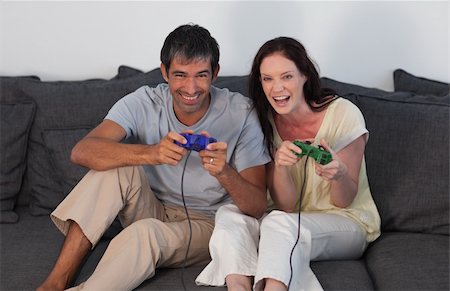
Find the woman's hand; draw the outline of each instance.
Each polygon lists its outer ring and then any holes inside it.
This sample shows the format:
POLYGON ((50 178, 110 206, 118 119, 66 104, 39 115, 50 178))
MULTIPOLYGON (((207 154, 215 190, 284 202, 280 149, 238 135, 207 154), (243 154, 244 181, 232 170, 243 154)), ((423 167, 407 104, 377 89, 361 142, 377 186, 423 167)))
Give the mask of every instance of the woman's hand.
POLYGON ((333 180, 338 181, 342 179, 346 175, 348 171, 347 166, 343 162, 338 156, 335 151, 332 150, 323 138, 320 142, 324 149, 330 152, 332 156, 332 161, 326 165, 322 165, 318 163, 315 163, 315 168, 316 174, 326 181, 330 181, 333 180))
POLYGON ((274 160, 276 166, 289 166, 293 165, 298 162, 298 158, 293 152, 301 153, 301 149, 294 144, 290 141, 283 141, 279 148, 278 149, 275 154, 274 160))

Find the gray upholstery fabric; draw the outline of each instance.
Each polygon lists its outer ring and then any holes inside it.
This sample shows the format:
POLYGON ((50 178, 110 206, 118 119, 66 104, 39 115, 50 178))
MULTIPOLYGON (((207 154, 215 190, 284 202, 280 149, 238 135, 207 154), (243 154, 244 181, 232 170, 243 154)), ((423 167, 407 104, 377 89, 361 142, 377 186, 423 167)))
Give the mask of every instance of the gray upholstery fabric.
MULTIPOLYGON (((16 224, 1 224, 0 243, 1 248, 0 259, 0 290, 18 290, 22 291, 35 290, 44 280, 53 266, 63 241, 64 237, 54 225, 48 216, 31 216, 27 208, 21 206, 18 210, 21 220, 16 224)), ((181 269, 158 269, 154 277, 142 283, 136 290, 167 291, 182 290, 181 269)), ((90 253, 78 275, 74 284, 78 284, 84 281, 91 275, 110 241, 102 239, 95 249, 90 253)), ((204 265, 187 267, 182 273, 187 290, 200 290, 223 291, 227 288, 209 287, 195 287, 195 279, 204 267, 204 265)))
MULTIPOLYGON (((118 80, 99 80, 47 82, 30 81, 21 85, 23 94, 33 99, 37 105, 37 110, 34 123, 31 130, 29 148, 29 152, 28 167, 28 173, 31 191, 30 206, 32 215, 42 215, 49 214, 65 196, 60 184, 55 177, 57 176, 52 166, 51 159, 43 139, 43 132, 47 130, 83 128, 91 128, 100 123, 112 105, 122 97, 143 85, 155 86, 161 79, 150 74, 141 74, 136 76, 118 80)), ((55 144, 53 148, 59 146, 55 144)))
POLYGON ((1 150, 0 157, 0 183, 1 187, 0 196, 0 202, 1 210, 0 223, 12 223, 18 221, 18 216, 13 211, 17 197, 21 187, 23 174, 25 170, 26 152, 29 132, 34 115, 35 109, 35 105, 32 101, 27 103, 0 104, 0 146, 1 150))
POLYGON ((419 291, 430 290, 434 291, 443 290, 449 290, 449 237, 441 235, 409 233, 384 233, 381 237, 370 246, 366 253, 366 263, 375 285, 375 290, 415 290, 419 291))
POLYGON ((388 99, 391 98, 397 101, 412 101, 426 103, 431 103, 444 104, 448 105, 450 102, 450 97, 447 90, 447 95, 435 96, 437 95, 430 95, 429 93, 421 95, 421 94, 414 92, 413 88, 410 90, 396 90, 396 92, 390 92, 375 88, 371 88, 352 84, 339 81, 324 77, 321 77, 321 84, 322 88, 329 88, 334 90, 339 94, 337 95, 343 96, 353 101, 357 95, 388 99))
POLYGON ((73 146, 87 134, 92 128, 76 128, 74 129, 45 129, 42 133, 44 143, 50 157, 52 167, 55 171, 56 178, 61 187, 64 196, 66 196, 88 171, 88 168, 73 164, 70 160, 70 156, 73 146))
POLYGON ((0 225, 1 229, 0 242, 1 247, 0 268, 1 272, 0 281, 0 290, 35 290, 43 281, 52 267, 58 254, 63 238, 48 216, 36 217, 29 216, 28 208, 22 207, 17 210, 21 218, 19 222, 15 224, 6 224, 0 225))
POLYGON ((311 268, 321 284, 324 290, 357 290, 361 291, 366 290, 373 290, 374 288, 371 279, 366 269, 364 260, 358 260, 325 261, 311 262, 311 268))
POLYGON ((137 76, 137 75, 144 74, 156 79, 158 78, 160 79, 156 81, 159 83, 165 82, 161 74, 160 68, 156 68, 150 71, 145 73, 142 71, 138 69, 124 65, 120 65, 118 69, 118 75, 115 77, 119 79, 124 79, 137 76))
POLYGON ((375 88, 371 88, 353 84, 343 82, 332 79, 325 77, 320 78, 322 88, 329 88, 334 90, 341 96, 346 96, 351 94, 355 94, 357 95, 362 94, 368 96, 378 97, 382 97, 389 93, 389 92, 379 89, 375 88))
MULTIPOLYGON (((449 290, 449 121, 449 96, 418 95, 413 92, 391 92, 349 84, 323 78, 324 83, 358 106, 365 117, 370 136, 366 151, 367 169, 373 196, 382 217, 382 236, 369 246, 363 257, 358 260, 312 262, 311 266, 325 290, 449 290)), ((33 164, 33 212, 27 206, 14 209, 22 217, 17 224, 0 224, 0 290, 34 290, 49 273, 58 254, 63 238, 48 216, 31 216, 50 212, 82 174, 79 170, 71 168, 68 156, 73 145, 91 128, 100 122, 111 105, 123 95, 143 84, 161 81, 159 69, 144 73, 129 67, 123 67, 114 80, 92 80, 76 82, 43 82, 26 80, 18 83, 26 94, 18 94, 20 98, 31 97, 36 100, 37 109, 27 153, 29 165, 33 164)), ((158 269, 154 277, 142 283, 136 290, 182 290, 181 269, 158 269)), ((84 281, 93 271, 109 242, 121 229, 116 220, 90 255, 76 280, 77 284, 84 281)), ((215 86, 230 87, 233 91, 245 92, 247 84, 246 76, 218 77, 215 86)), ((184 270, 184 280, 187 290, 226 290, 226 288, 206 287, 195 287, 194 280, 204 266, 193 266, 184 270)), ((27 174, 20 192, 27 189, 27 174)))
POLYGON ((382 231, 409 231, 442 234, 449 234, 448 208, 449 202, 449 138, 448 134, 449 130, 449 95, 441 97, 419 95, 409 92, 390 92, 348 84, 322 77, 322 86, 334 89, 341 95, 355 103, 361 110, 365 118, 370 137, 366 150, 366 160, 371 190, 382 219, 382 231), (428 171, 432 171, 434 175, 429 175, 428 171))
POLYGON ((396 94, 392 94, 385 99, 363 96, 358 96, 356 103, 364 115, 369 133, 369 139, 366 149, 366 160, 370 186, 375 201, 382 219, 382 231, 396 231, 419 232, 449 235, 449 106, 442 104, 426 104, 418 102, 395 101, 396 94))
POLYGON ((234 92, 238 92, 244 95, 244 96, 248 96, 248 76, 219 76, 213 83, 214 86, 221 88, 227 88, 231 91, 234 92))
POLYGON ((14 210, 19 193, 22 186, 23 177, 26 167, 25 163, 29 132, 33 121, 36 107, 32 100, 20 96, 17 91, 17 84, 27 79, 34 79, 31 77, 0 77, 0 211, 0 223, 14 223, 18 221, 19 217, 14 210))
POLYGON ((445 96, 449 94, 449 89, 450 84, 438 81, 416 76, 404 70, 400 69, 396 69, 393 74, 394 80, 394 85, 395 91, 403 91, 410 92, 421 95, 426 95, 445 96))
MULTIPOLYGON (((248 76, 246 75, 244 76, 220 76, 214 81, 213 85, 220 88, 227 88, 231 91, 240 93, 248 97, 248 76)), ((120 65, 118 69, 118 74, 116 78, 123 79, 136 76, 140 74, 150 74, 155 75, 159 73, 163 81, 162 77, 159 67, 146 73, 138 69, 124 65, 120 65)))

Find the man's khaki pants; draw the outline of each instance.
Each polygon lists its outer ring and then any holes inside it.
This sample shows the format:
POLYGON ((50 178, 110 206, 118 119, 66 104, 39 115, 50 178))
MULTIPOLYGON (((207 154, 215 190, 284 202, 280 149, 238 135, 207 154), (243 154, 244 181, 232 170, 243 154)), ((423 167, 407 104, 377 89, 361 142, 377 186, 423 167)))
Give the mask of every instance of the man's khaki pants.
MULTIPOLYGON (((69 227, 69 220, 73 220, 78 224, 89 241, 95 246, 117 215, 124 229, 112 240, 94 272, 88 280, 75 288, 79 290, 132 290, 145 280, 153 276, 157 267, 180 267, 184 265, 186 252, 190 233, 188 221, 183 207, 165 206, 155 197, 149 185, 147 177, 142 167, 125 167, 101 172, 92 170, 86 175, 66 198, 54 211, 50 216, 58 228, 66 235, 69 227)), ((187 258, 186 265, 209 262, 208 243, 214 227, 213 219, 189 211, 192 228, 192 239, 187 258)))

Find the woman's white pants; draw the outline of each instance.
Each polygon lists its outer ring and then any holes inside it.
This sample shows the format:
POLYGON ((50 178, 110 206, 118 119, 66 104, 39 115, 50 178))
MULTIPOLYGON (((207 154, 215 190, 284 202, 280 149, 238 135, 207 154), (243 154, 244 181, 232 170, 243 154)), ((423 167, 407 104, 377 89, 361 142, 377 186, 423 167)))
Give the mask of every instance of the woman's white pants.
POLYGON ((298 213, 288 213, 275 210, 266 215, 261 221, 244 214, 234 205, 221 206, 217 213, 215 227, 209 245, 212 260, 195 280, 198 285, 224 286, 226 276, 233 274, 238 274, 255 277, 254 290, 264 290, 265 279, 269 278, 281 281, 293 291, 306 290, 323 290, 319 282, 310 267, 310 261, 352 259, 360 257, 367 245, 365 232, 356 222, 349 218, 340 215, 314 212, 302 212, 300 216, 300 234, 298 242, 298 213))

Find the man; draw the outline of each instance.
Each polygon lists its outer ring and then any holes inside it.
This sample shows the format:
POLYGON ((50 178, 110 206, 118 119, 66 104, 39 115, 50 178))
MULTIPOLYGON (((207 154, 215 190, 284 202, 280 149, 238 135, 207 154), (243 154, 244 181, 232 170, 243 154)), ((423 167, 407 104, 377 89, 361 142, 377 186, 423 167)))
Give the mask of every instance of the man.
POLYGON ((157 267, 176 267, 209 261, 208 244, 214 225, 214 213, 221 206, 233 202, 243 213, 257 218, 261 217, 266 208, 265 179, 264 165, 270 160, 264 148, 263 137, 257 117, 247 97, 211 86, 219 71, 219 46, 207 30, 197 25, 182 25, 168 35, 161 50, 161 72, 168 84, 161 84, 154 88, 145 86, 126 96, 115 104, 102 122, 75 146, 72 152, 72 161, 92 169, 80 182, 51 215, 52 220, 66 236, 61 252, 50 274, 38 290, 61 290, 69 286, 87 253, 93 248, 117 215, 124 228, 111 242, 91 277, 76 288, 94 290, 131 290, 153 276, 157 267), (218 140, 199 152, 191 152, 174 142, 185 144, 186 140, 182 132, 210 135, 218 140), (119 141, 134 136, 141 144, 124 144, 119 141), (187 241, 191 238, 192 243, 187 253, 187 241), (188 211, 186 216, 184 200, 188 211), (191 223, 191 230, 187 218, 191 223))

